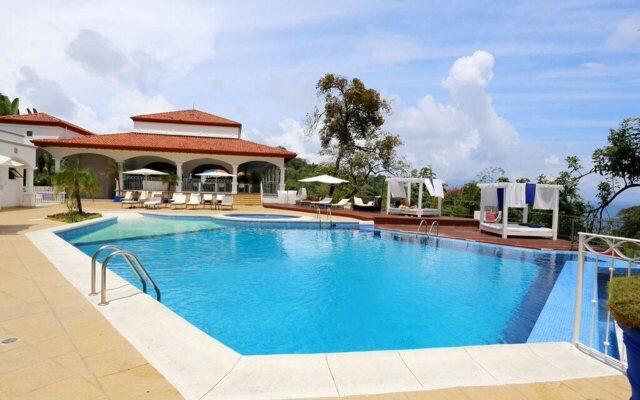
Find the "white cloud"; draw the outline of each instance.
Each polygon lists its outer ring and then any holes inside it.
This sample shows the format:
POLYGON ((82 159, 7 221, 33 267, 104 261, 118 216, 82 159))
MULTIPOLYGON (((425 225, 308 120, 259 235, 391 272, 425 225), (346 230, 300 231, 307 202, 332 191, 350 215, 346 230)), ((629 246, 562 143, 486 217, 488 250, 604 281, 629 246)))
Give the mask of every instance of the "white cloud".
POLYGON ((599 72, 604 70, 605 69, 605 65, 601 63, 593 62, 588 62, 580 64, 582 67, 592 71, 596 71, 599 72))
POLYGON ((389 124, 390 129, 403 137, 409 157, 418 166, 432 164, 444 179, 461 179, 474 176, 476 172, 489 165, 511 166, 516 165, 511 171, 515 174, 522 174, 526 168, 523 162, 526 158, 535 157, 535 147, 521 142, 515 128, 506 120, 498 115, 486 90, 493 76, 494 57, 490 53, 483 51, 476 51, 471 56, 461 57, 453 63, 448 75, 442 82, 442 86, 449 91, 452 100, 447 104, 437 102, 432 95, 426 95, 414 106, 404 107, 400 101, 395 100, 395 109, 400 111, 395 113, 389 124))
POLYGON ((548 155, 544 160, 545 165, 553 166, 557 166, 560 165, 560 160, 557 155, 553 154, 548 155))
POLYGON ((35 107, 40 111, 52 113, 76 123, 110 132, 119 129, 133 112, 131 108, 141 107, 155 112, 175 108, 159 94, 160 86, 174 82, 214 55, 213 41, 216 30, 216 17, 213 6, 192 1, 179 2, 143 0, 134 2, 89 0, 85 2, 37 2, 28 7, 12 2, 3 10, 12 17, 3 22, 3 32, 10 38, 3 48, 4 57, 0 57, 0 91, 24 99, 23 106, 35 107), (119 103, 130 105, 129 109, 116 105, 119 103), (146 106, 163 107, 150 110, 146 106))
POLYGON ((385 32, 375 32, 367 35, 358 40, 356 44, 356 52, 360 53, 359 59, 364 60, 370 63, 381 64, 401 64, 419 59, 426 55, 426 49, 412 38, 401 35, 385 32))
POLYGON ((291 118, 286 118, 278 124, 282 132, 265 134, 259 130, 255 129, 251 130, 248 134, 243 135, 250 140, 255 140, 273 146, 280 146, 284 147, 288 150, 296 152, 299 157, 311 162, 318 162, 322 160, 318 153, 320 146, 317 136, 308 137, 305 132, 304 128, 300 122, 291 118))
POLYGON ((614 33, 607 39, 607 44, 610 48, 620 50, 632 47, 640 48, 640 14, 636 14, 619 22, 614 33))

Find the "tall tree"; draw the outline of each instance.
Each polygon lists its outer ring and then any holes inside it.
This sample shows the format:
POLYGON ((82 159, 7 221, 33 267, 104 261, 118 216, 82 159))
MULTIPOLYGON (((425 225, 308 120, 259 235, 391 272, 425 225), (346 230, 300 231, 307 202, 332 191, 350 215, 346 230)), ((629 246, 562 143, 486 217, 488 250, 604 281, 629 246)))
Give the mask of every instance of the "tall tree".
MULTIPOLYGON (((322 150, 320 154, 331 157, 330 173, 350 179, 355 193, 370 177, 384 173, 394 174, 404 172, 409 168, 405 161, 397 154, 397 149, 402 143, 400 137, 382 129, 386 116, 390 113, 391 107, 388 101, 384 100, 376 90, 366 87, 360 79, 354 78, 350 80, 345 77, 333 74, 325 74, 316 85, 317 96, 323 100, 322 108, 316 107, 307 117, 306 129, 308 134, 319 134, 322 150)), ((330 196, 335 188, 330 187, 330 196)))
POLYGON ((599 205, 591 210, 590 214, 601 217, 608 206, 621 194, 630 189, 640 187, 640 118, 628 118, 622 121, 618 129, 611 129, 608 138, 608 145, 595 150, 592 157, 593 165, 592 172, 604 178, 598 186, 598 195, 599 205))
POLYGON ((99 191, 99 184, 97 178, 90 169, 82 169, 76 166, 65 165, 53 177, 53 183, 57 192, 65 191, 67 199, 67 206, 70 212, 77 208, 79 214, 84 214, 82 207, 81 198, 82 195, 94 196, 99 191))
POLYGON ((5 115, 20 115, 19 106, 19 97, 12 100, 8 97, 0 93, 0 116, 5 115))

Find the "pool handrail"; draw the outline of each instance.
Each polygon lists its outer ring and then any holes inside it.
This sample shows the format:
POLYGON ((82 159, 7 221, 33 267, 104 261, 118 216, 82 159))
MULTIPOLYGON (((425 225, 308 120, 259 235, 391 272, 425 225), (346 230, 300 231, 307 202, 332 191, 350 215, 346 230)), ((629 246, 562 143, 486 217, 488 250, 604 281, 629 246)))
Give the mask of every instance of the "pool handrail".
MULTIPOLYGON (((105 245, 96 250, 96 251, 93 255, 91 261, 91 290, 89 294, 91 296, 97 295, 96 288, 95 278, 96 272, 96 263, 98 255, 103 252, 107 250, 122 251, 122 248, 115 245, 105 245)), ((145 281, 142 277, 139 272, 132 264, 128 257, 123 257, 129 266, 135 273, 142 284, 143 292, 147 293, 147 286, 145 281)))
MULTIPOLYGON (((106 271, 109 261, 115 257, 121 255, 125 260, 129 259, 127 262, 137 275, 141 278, 140 272, 136 270, 139 269, 141 270, 145 277, 153 287, 156 293, 156 300, 161 302, 161 294, 159 289, 142 264, 135 254, 131 252, 123 250, 117 250, 107 256, 102 264, 101 273, 101 302, 97 305, 107 305, 106 296, 106 271), (137 267, 129 261, 132 259, 137 267)), ((142 286, 146 288, 144 281, 142 286)))

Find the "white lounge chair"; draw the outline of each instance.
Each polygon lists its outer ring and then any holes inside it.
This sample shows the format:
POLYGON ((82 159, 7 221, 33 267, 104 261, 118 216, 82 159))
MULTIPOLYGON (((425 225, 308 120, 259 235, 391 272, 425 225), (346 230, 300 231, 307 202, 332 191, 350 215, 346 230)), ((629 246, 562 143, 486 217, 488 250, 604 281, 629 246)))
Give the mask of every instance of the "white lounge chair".
POLYGON ((332 200, 332 198, 330 197, 326 197, 318 201, 313 201, 309 203, 313 206, 328 206, 331 204, 332 200))
POLYGON ((133 192, 129 191, 127 191, 121 203, 121 208, 125 205, 129 205, 129 208, 134 207, 138 202, 137 200, 133 200, 133 192))
POLYGON ((210 208, 213 208, 214 204, 213 194, 209 193, 203 195, 203 201, 202 199, 203 209, 208 203, 210 206, 210 208))
POLYGON ((220 208, 224 208, 228 207, 229 209, 233 210, 233 196, 227 195, 221 195, 222 197, 220 205, 219 204, 220 208))
POLYGON ((142 206, 148 199, 149 201, 148 195, 149 195, 148 191, 142 191, 139 196, 137 200, 138 204, 142 206))
POLYGON ((152 192, 151 199, 147 201, 144 202, 144 207, 147 208, 152 208, 150 207, 156 208, 160 205, 162 204, 162 192, 152 192))
POLYGON ((186 195, 182 193, 174 193, 172 198, 173 202, 171 203, 174 209, 178 206, 185 206, 186 209, 186 195))
POLYGON ((343 198, 337 203, 333 204, 329 204, 330 207, 343 208, 350 206, 350 203, 348 198, 343 198))
POLYGON ((186 204, 187 209, 189 206, 195 207, 199 207, 201 203, 201 197, 199 193, 192 193, 190 196, 189 202, 187 203, 186 204))

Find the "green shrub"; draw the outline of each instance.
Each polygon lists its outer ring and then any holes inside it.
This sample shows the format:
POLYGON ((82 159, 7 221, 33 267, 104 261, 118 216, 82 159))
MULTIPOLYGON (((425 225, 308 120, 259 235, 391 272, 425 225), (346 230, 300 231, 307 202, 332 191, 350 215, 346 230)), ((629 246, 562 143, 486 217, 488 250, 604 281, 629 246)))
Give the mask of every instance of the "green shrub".
POLYGON ((615 277, 610 281, 608 286, 609 294, 608 306, 611 312, 617 321, 632 328, 640 329, 640 276, 633 276, 631 277, 615 277))

